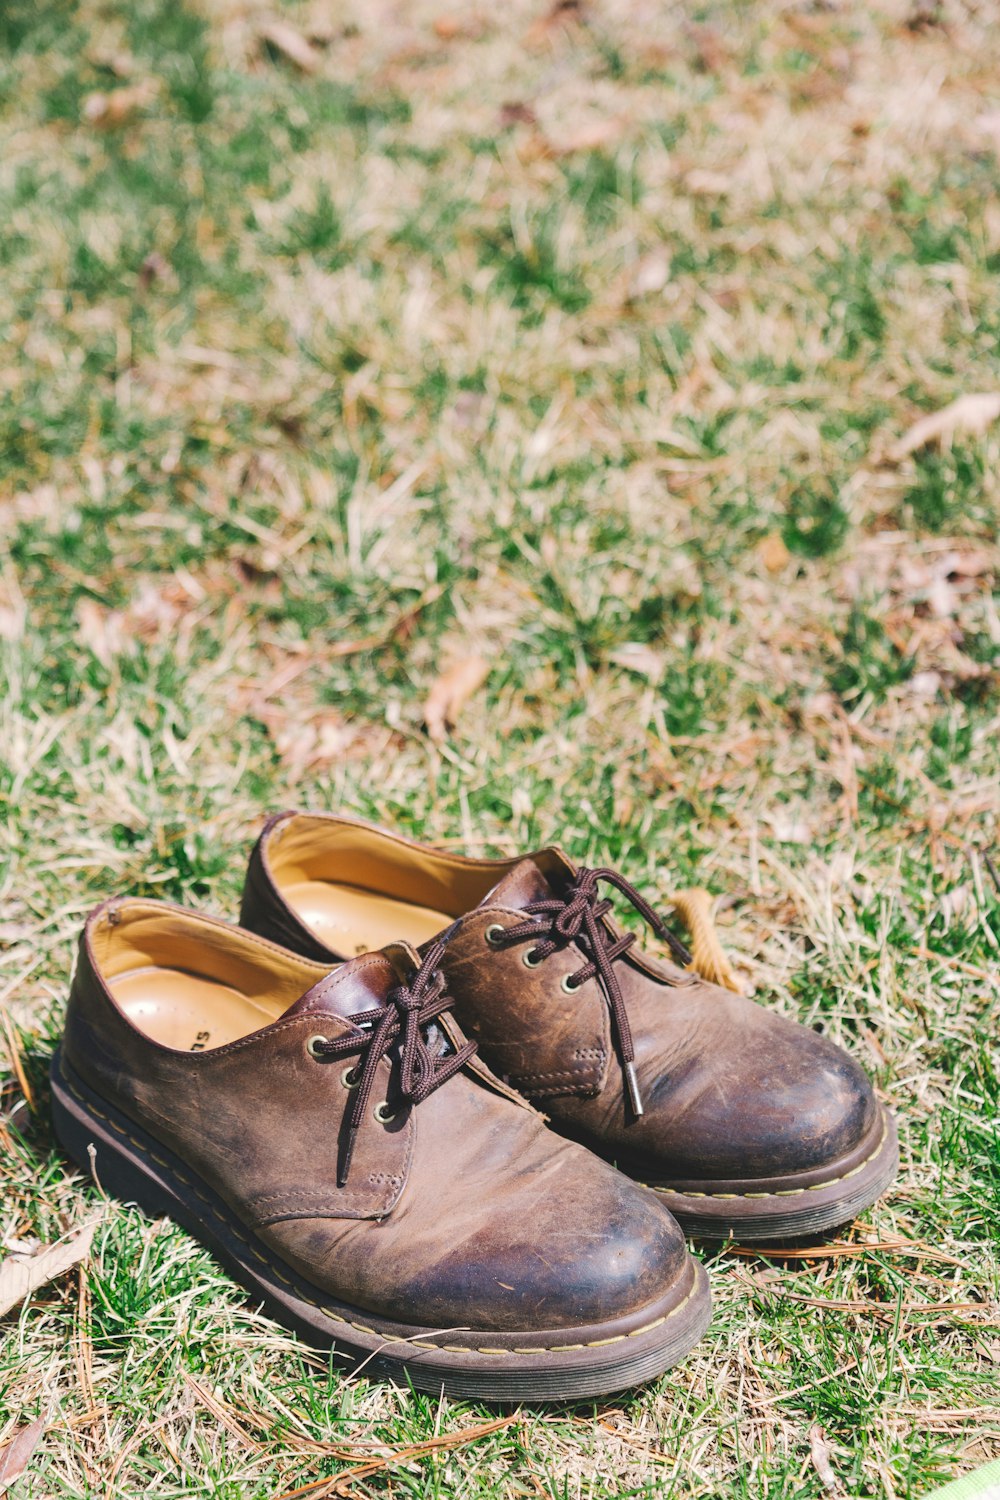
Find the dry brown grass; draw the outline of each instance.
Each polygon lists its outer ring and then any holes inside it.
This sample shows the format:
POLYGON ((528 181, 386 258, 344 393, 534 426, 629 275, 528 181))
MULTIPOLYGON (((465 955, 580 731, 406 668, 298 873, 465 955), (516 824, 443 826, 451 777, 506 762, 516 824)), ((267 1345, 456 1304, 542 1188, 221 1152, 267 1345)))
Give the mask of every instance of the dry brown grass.
MULTIPOLYGON (((598 1409, 543 1411, 351 1480, 352 1493, 433 1496, 820 1496, 809 1431, 821 1426, 845 1495, 907 1497, 998 1453, 997 895, 986 864, 998 813, 997 431, 890 460, 910 422, 966 393, 998 390, 997 6, 596 3, 582 5, 210 4, 197 16, 154 0, 63 9, 17 2, 0 21, 0 196, 2 200, 0 542, 2 923, 3 1242, 8 1251, 56 1238, 95 1206, 51 1145, 43 1074, 83 913, 112 890, 139 889, 234 912, 247 845, 266 809, 292 802, 347 808, 456 847, 509 851, 551 840, 620 864, 653 895, 696 881, 731 899, 720 920, 728 953, 761 1000, 823 1025, 868 1065, 900 1117, 905 1161, 898 1189, 855 1230, 805 1258, 713 1257, 717 1321, 694 1356, 660 1384, 598 1409), (423 704, 437 675, 472 654, 491 663, 490 677, 440 746, 423 732, 423 704), (260 38, 277 13, 313 49, 306 73, 260 38)), ((48 1426, 17 1494, 281 1495, 341 1470, 343 1449, 397 1451, 482 1425, 490 1413, 339 1380, 261 1317, 180 1233, 103 1203, 92 1260, 4 1323, 0 1441, 39 1412, 48 1426)))

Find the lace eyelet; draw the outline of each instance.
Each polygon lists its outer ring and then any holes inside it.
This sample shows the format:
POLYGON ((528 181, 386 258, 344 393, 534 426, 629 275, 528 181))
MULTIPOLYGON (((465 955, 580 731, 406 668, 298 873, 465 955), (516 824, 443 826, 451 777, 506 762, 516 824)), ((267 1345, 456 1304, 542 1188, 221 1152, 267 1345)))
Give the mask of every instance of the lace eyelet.
POLYGON ((354 1067, 348 1067, 341 1072, 341 1082, 344 1087, 349 1090, 355 1089, 359 1086, 361 1079, 355 1075, 354 1067))
POLYGON ((308 1038, 306 1045, 306 1049, 311 1057, 318 1060, 322 1059, 323 1054, 320 1048, 327 1045, 329 1039, 324 1036, 316 1034, 308 1038))
POLYGON ((484 935, 484 939, 488 946, 495 948, 499 945, 500 940, 506 929, 502 924, 491 924, 485 930, 484 935))
POLYGON ((388 1112, 388 1101, 383 1101, 375 1107, 373 1112, 375 1119, 380 1123, 387 1124, 395 1119, 395 1113, 388 1112))
POLYGON ((538 956, 536 949, 532 948, 525 951, 522 956, 522 962, 526 968, 535 968, 539 966, 543 960, 543 956, 538 956))
POLYGON ((573 976, 569 974, 563 976, 560 982, 560 989, 566 994, 570 995, 575 993, 581 988, 581 984, 573 981, 573 976))

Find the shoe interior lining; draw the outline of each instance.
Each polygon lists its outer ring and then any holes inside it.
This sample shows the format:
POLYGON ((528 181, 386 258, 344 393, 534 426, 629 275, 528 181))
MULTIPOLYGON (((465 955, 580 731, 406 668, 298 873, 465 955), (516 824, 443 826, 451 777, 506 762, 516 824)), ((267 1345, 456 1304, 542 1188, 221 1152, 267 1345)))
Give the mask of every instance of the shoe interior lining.
POLYGON ((273 1022, 329 969, 251 937, 237 928, 189 913, 138 901, 119 905, 103 915, 90 929, 90 943, 99 970, 121 1008, 137 1028, 162 1045, 183 1050, 204 1050, 224 1045, 273 1022))
POLYGON ((348 958, 386 946, 390 942, 404 940, 416 948, 432 939, 453 920, 448 913, 336 882, 317 880, 304 880, 281 886, 284 898, 303 923, 334 953, 348 958))
MULTIPOLYGON (((383 830, 322 815, 299 814, 276 826, 266 848, 271 876, 286 902, 301 920, 333 952, 348 958, 402 938, 417 947, 435 936, 455 918, 476 907, 520 859, 467 859, 415 845, 383 830)), ((557 852, 546 850, 535 856, 544 871, 565 866, 557 852)))
POLYGON ((332 880, 347 888, 393 898, 398 902, 445 915, 441 926, 476 905, 516 861, 468 861, 417 846, 379 829, 316 815, 300 814, 277 826, 268 842, 267 856, 272 876, 281 890, 306 882, 328 882, 332 880))
POLYGON ((202 976, 171 968, 149 967, 117 976, 109 986, 118 1005, 133 1024, 148 1037, 161 1045, 183 1051, 201 1051, 223 1046, 270 1024, 282 1013, 279 1005, 258 1003, 233 988, 202 976))

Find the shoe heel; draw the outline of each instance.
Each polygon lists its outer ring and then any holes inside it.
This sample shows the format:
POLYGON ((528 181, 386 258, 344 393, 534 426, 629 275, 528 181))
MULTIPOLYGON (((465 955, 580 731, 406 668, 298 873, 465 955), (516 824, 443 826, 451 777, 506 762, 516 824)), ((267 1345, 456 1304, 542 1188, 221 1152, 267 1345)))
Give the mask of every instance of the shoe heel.
POLYGON ((175 1196, 115 1135, 122 1129, 108 1117, 101 1118, 89 1106, 80 1086, 74 1087, 67 1078, 57 1049, 50 1066, 53 1123, 56 1137, 65 1152, 96 1184, 103 1193, 139 1207, 151 1217, 177 1216, 179 1206, 175 1196))

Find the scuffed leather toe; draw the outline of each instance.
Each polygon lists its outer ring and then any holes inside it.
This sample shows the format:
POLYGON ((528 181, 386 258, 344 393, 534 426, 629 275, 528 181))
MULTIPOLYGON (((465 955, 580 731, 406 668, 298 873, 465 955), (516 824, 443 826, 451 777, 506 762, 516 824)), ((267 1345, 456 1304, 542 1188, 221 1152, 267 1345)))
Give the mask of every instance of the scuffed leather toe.
POLYGON ((652 1197, 623 1177, 570 1209, 534 1204, 523 1218, 504 1224, 495 1221, 481 1232, 460 1242, 432 1270, 420 1292, 437 1310, 434 1315, 481 1323, 485 1313, 492 1326, 503 1328, 554 1327, 601 1323, 628 1315, 656 1300, 682 1272, 686 1249, 679 1228, 652 1197))
POLYGON ((654 1086, 654 1105, 646 1116, 655 1121, 644 1144, 680 1176, 691 1178, 737 1179, 766 1178, 811 1171, 844 1158, 870 1134, 877 1124, 878 1106, 868 1077, 846 1052, 809 1028, 772 1015, 750 1002, 730 999, 726 1003, 730 1023, 707 1056, 704 1051, 676 1072, 666 1071, 654 1086))
POLYGON ((530 1162, 516 1197, 507 1199, 502 1215, 486 1193, 472 1203, 466 1192, 463 1215, 449 1201, 462 1183, 441 1184, 435 1232, 414 1221, 411 1235, 405 1235, 406 1197, 396 1211, 405 1234, 395 1243, 376 1244, 367 1258, 354 1255, 349 1244, 360 1228, 328 1220, 274 1223, 257 1232, 314 1284, 343 1287, 345 1262, 351 1266, 351 1297, 360 1305, 386 1317, 445 1328, 540 1329, 604 1323, 631 1314, 657 1300, 684 1274, 687 1256, 683 1233, 654 1195, 589 1154, 536 1128, 528 1145, 531 1156, 547 1156, 551 1171, 530 1162))

